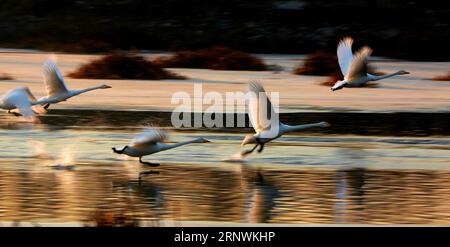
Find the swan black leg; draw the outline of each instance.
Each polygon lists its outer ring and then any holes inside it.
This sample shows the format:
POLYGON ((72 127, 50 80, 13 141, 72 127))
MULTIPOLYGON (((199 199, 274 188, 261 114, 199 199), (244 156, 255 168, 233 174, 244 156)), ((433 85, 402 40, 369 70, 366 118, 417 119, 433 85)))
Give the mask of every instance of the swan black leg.
POLYGON ((20 113, 14 112, 10 110, 7 111, 9 112, 7 113, 12 114, 16 116, 22 116, 20 113))
POLYGON ((47 104, 43 105, 44 110, 45 109, 48 109, 50 105, 48 102, 47 104))
POLYGON ((257 145, 255 145, 252 149, 243 151, 242 150, 241 155, 247 155, 253 152, 259 145, 258 143, 257 145))
POLYGON ((161 164, 156 163, 146 162, 142 161, 142 157, 139 157, 139 162, 142 164, 150 166, 155 167, 159 166, 161 164))
POLYGON ((260 153, 262 152, 264 148, 264 144, 261 144, 259 150, 258 148, 257 152, 260 153))

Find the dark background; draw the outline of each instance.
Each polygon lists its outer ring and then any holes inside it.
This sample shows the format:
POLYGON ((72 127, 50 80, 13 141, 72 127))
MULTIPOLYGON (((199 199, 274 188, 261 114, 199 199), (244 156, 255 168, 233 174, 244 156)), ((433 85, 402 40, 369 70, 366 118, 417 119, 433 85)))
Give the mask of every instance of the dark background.
POLYGON ((117 49, 160 50, 173 50, 203 48, 220 44, 250 52, 263 53, 307 53, 319 50, 334 51, 338 40, 344 36, 350 35, 356 39, 355 46, 367 44, 374 48, 373 56, 388 56, 398 58, 418 60, 449 61, 450 25, 449 25, 450 13, 446 1, 382 0, 371 1, 351 0, 336 1, 310 0, 299 1, 256 0, 219 0, 214 2, 195 0, 160 0, 146 1, 142 0, 78 1, 61 0, 57 1, 43 0, 0 0, 0 47, 33 48, 74 52, 104 52, 117 49))

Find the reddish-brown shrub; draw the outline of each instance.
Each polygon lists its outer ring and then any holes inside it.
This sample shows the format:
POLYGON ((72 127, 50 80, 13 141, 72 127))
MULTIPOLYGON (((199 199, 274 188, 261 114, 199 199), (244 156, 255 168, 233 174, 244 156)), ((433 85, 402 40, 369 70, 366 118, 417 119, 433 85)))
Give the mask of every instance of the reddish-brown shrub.
POLYGON ((115 53, 113 54, 104 56, 94 60, 87 64, 83 65, 76 70, 68 74, 69 77, 78 78, 105 79, 148 79, 152 80, 169 79, 185 79, 185 77, 175 74, 162 68, 158 65, 150 61, 147 61, 143 56, 132 55, 120 53, 115 53))
POLYGON ((294 74, 303 75, 320 75, 322 76, 327 75, 331 75, 339 71, 339 66, 337 58, 334 54, 325 52, 314 52, 316 53, 309 54, 306 58, 302 66, 296 67, 293 72, 294 74))
POLYGON ((95 214, 91 217, 90 221, 92 221, 96 227, 134 227, 138 226, 138 222, 137 221, 132 215, 126 214, 123 212, 116 213, 109 211, 98 211, 94 213, 95 214))
POLYGON ((0 76, 0 80, 13 80, 14 78, 8 74, 4 73, 1 73, 0 76))
POLYGON ((212 48, 189 51, 180 51, 169 57, 159 57, 153 60, 153 62, 163 67, 195 68, 202 68, 218 70, 243 70, 256 71, 267 70, 267 67, 262 60, 255 56, 244 52, 221 46, 217 46, 212 48))
POLYGON ((437 77, 432 78, 432 80, 439 81, 450 81, 450 73, 446 74, 448 75, 435 76, 437 77))

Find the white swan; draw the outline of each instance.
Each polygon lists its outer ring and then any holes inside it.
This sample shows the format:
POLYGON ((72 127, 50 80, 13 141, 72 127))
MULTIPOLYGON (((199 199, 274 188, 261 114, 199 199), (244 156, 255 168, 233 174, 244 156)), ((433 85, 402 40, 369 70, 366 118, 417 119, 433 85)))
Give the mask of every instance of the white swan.
POLYGON ((36 99, 28 87, 24 86, 10 90, 1 96, 0 101, 0 108, 8 110, 8 113, 14 113, 12 111, 17 109, 20 115, 24 116, 26 120, 30 120, 33 122, 39 122, 39 120, 36 116, 36 112, 41 113, 40 111, 45 111, 45 109, 41 109, 41 110, 37 107, 33 108, 33 105, 37 104, 36 99))
POLYGON ((69 90, 66 85, 63 77, 57 65, 54 57, 52 57, 46 61, 43 66, 43 70, 44 80, 46 88, 47 96, 39 99, 38 103, 45 105, 44 108, 47 109, 50 104, 59 103, 57 102, 65 101, 70 98, 77 95, 90 91, 98 89, 106 89, 112 87, 104 84, 97 86, 79 90, 69 90))
POLYGON ((359 87, 364 85, 370 81, 375 81, 398 75, 410 74, 409 72, 402 70, 398 71, 394 73, 380 76, 374 75, 367 73, 367 62, 370 55, 372 51, 372 49, 366 46, 364 47, 354 54, 353 55, 352 50, 353 38, 347 37, 340 41, 337 49, 337 53, 339 65, 345 80, 337 81, 331 89, 333 91, 341 89, 344 87, 353 86, 359 87))
POLYGON ((142 156, 144 156, 174 148, 185 145, 193 143, 205 143, 210 142, 203 138, 198 138, 188 141, 181 142, 173 144, 167 144, 162 142, 167 138, 167 134, 164 131, 155 129, 146 129, 133 139, 131 143, 125 146, 120 150, 113 147, 112 150, 116 153, 120 154, 124 154, 133 157, 139 157, 139 162, 146 165, 153 166, 159 166, 159 164, 155 163, 146 162, 142 161, 142 156))
POLYGON ((330 126, 327 122, 323 122, 292 126, 279 122, 274 109, 261 84, 252 81, 249 86, 250 93, 248 102, 249 118, 252 125, 255 130, 256 134, 246 136, 241 145, 243 146, 249 144, 256 144, 252 149, 241 152, 241 156, 251 153, 259 146, 258 152, 262 152, 265 144, 277 138, 286 133, 315 127, 326 127, 330 126), (275 129, 275 125, 278 125, 275 129))

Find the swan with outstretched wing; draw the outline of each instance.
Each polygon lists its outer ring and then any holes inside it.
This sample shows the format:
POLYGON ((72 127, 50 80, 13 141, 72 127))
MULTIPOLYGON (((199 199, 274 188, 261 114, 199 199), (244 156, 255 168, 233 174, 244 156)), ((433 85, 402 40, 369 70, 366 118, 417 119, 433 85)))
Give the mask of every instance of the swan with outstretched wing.
POLYGON ((367 67, 368 60, 372 52, 372 49, 366 46, 362 48, 357 52, 353 55, 352 49, 353 39, 349 37, 346 37, 339 42, 337 50, 337 54, 339 66, 344 79, 336 82, 330 90, 335 91, 341 89, 344 87, 359 87, 364 86, 367 82, 372 81, 376 81, 394 76, 399 75, 409 74, 409 72, 402 70, 395 72, 391 74, 383 75, 377 75, 369 74, 367 67))
POLYGON ((33 106, 38 104, 34 96, 28 87, 22 86, 8 91, 0 97, 0 108, 7 110, 10 113, 23 116, 27 120, 34 122, 40 122, 36 115, 39 113, 44 113, 46 110, 39 106, 33 106))
POLYGON ((97 86, 84 89, 76 90, 70 90, 67 86, 61 73, 57 65, 55 56, 51 56, 43 65, 43 72, 44 80, 47 96, 44 97, 38 100, 38 103, 44 105, 45 110, 52 104, 60 102, 65 101, 70 98, 83 93, 99 89, 107 89, 112 87, 104 84, 97 86))
POLYGON ((159 152, 185 145, 193 143, 205 143, 209 141, 204 138, 197 138, 192 140, 171 144, 164 143, 168 136, 167 133, 162 130, 153 128, 147 128, 131 140, 130 144, 129 144, 120 149, 113 147, 112 150, 116 153, 120 154, 124 154, 133 157, 139 157, 139 162, 146 165, 153 166, 159 166, 159 164, 155 163, 146 162, 142 161, 142 157, 148 155, 159 152))
POLYGON ((262 85, 257 82, 251 82, 249 85, 249 91, 247 101, 249 119, 256 133, 252 135, 247 135, 244 139, 241 145, 243 146, 249 144, 256 144, 253 148, 249 150, 242 151, 240 155, 244 156, 251 153, 259 146, 258 152, 262 152, 265 144, 281 136, 286 133, 316 127, 327 127, 330 125, 325 122, 292 126, 279 122, 278 115, 275 110, 262 85))

